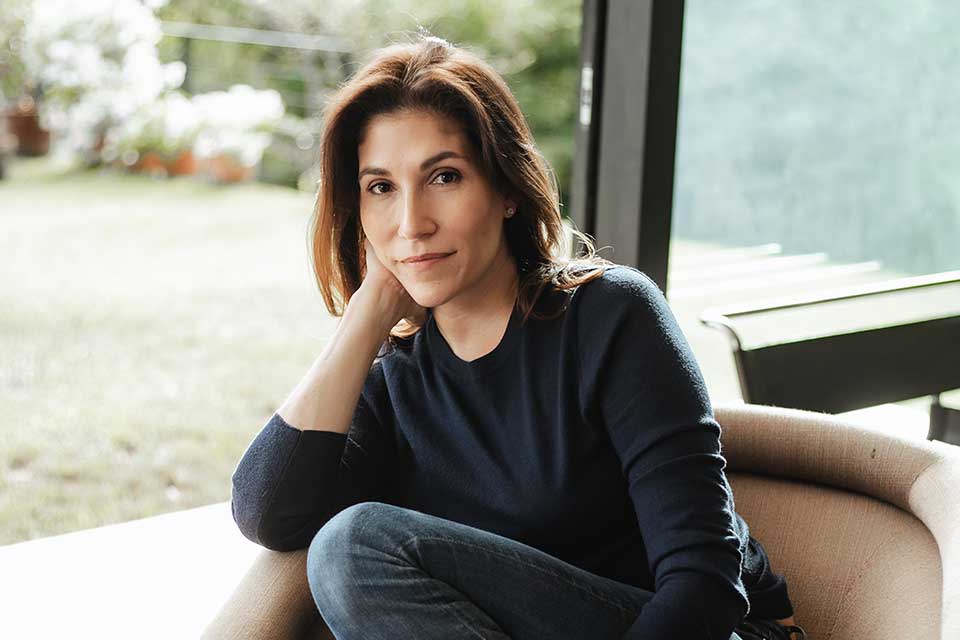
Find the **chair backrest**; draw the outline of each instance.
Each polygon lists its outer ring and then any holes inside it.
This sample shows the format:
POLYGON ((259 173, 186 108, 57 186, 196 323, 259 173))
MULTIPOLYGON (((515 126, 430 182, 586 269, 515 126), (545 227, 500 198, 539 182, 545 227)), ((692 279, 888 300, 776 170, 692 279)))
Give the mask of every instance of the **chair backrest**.
POLYGON ((960 448, 943 443, 902 438, 860 427, 825 414, 750 405, 715 406, 716 416, 722 427, 721 443, 737 509, 768 553, 774 570, 785 575, 798 622, 814 640, 849 638, 936 640, 960 637, 960 504, 954 496, 960 487, 960 448))

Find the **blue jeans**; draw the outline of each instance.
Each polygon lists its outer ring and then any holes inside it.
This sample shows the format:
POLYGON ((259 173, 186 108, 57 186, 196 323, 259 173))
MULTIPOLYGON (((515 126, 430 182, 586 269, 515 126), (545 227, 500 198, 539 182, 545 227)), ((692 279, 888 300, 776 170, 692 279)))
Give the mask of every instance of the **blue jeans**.
MULTIPOLYGON (((363 502, 343 510, 324 525, 311 542, 307 558, 308 583, 318 609, 337 640, 455 639, 460 638, 510 640, 622 638, 654 593, 591 573, 527 545, 480 529, 412 510, 377 502, 363 502)), ((730 640, 741 640, 736 633, 730 640)))

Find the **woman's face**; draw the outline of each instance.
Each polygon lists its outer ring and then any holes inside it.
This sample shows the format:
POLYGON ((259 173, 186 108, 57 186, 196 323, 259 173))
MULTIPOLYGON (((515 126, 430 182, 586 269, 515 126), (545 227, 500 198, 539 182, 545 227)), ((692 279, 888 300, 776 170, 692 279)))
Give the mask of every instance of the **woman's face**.
POLYGON ((468 139, 454 120, 426 112, 404 112, 378 116, 371 120, 358 148, 360 214, 362 227, 378 258, 397 278, 414 300, 423 307, 437 307, 462 294, 480 297, 478 289, 491 281, 493 269, 509 257, 503 226, 507 206, 516 207, 514 202, 498 194, 476 165, 471 155, 468 139), (417 264, 403 261, 427 253, 451 254, 441 259, 417 264))

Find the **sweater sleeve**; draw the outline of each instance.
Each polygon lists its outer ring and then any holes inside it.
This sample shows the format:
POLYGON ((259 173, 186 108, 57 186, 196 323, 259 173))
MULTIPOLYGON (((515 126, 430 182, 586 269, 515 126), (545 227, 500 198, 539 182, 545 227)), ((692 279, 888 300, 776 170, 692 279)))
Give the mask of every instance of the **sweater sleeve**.
POLYGON ((744 558, 743 569, 743 579, 749 595, 751 615, 756 618, 769 619, 783 619, 794 615, 794 609, 789 595, 785 576, 774 571, 765 550, 760 542, 751 536, 744 558))
POLYGON ((384 398, 376 392, 383 380, 380 362, 375 360, 359 399, 348 433, 314 430, 301 430, 288 424, 275 412, 244 452, 232 476, 231 508, 234 520, 245 537, 269 549, 280 551, 299 549, 308 546, 316 533, 329 519, 348 506, 363 501, 385 499, 384 490, 392 459, 390 441, 376 413, 377 397, 384 398))
POLYGON ((727 640, 750 607, 742 578, 743 542, 737 535, 733 495, 724 472, 726 462, 720 452, 720 427, 714 418, 704 380, 689 346, 657 285, 639 270, 624 266, 608 271, 603 277, 586 285, 579 312, 582 403, 595 420, 603 425, 617 453, 638 520, 654 583, 654 596, 644 607, 624 638, 650 640, 682 638, 693 640, 727 640))

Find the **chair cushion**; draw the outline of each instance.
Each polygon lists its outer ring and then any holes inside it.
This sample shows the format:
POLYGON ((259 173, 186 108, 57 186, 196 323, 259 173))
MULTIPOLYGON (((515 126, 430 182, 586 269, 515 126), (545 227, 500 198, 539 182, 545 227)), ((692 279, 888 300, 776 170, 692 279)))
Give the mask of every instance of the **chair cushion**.
POLYGON ((921 521, 905 511, 879 499, 836 488, 749 473, 728 471, 737 509, 768 553, 774 571, 785 575, 797 622, 806 629, 811 640, 847 638, 938 640, 940 630, 942 582, 940 557, 935 539, 921 521))

